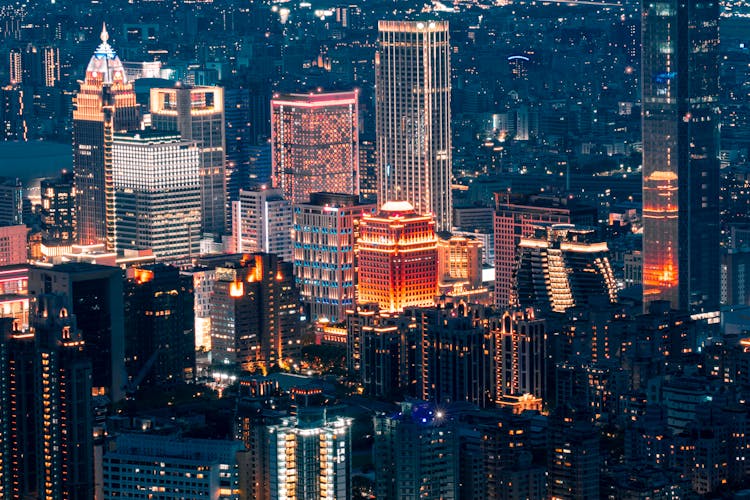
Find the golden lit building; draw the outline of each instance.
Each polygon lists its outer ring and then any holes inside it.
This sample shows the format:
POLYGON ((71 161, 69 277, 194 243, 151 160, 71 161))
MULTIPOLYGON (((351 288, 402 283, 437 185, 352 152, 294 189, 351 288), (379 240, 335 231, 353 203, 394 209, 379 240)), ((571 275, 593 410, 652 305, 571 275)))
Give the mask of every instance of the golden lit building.
POLYGON ((438 262, 437 237, 435 233, 435 222, 431 215, 419 215, 410 203, 401 201, 392 201, 383 205, 377 215, 365 215, 360 224, 360 237, 358 241, 359 288, 358 303, 377 303, 383 311, 400 311, 407 307, 426 307, 434 305, 434 300, 438 290, 438 262))
POLYGON ((347 92, 314 94, 278 94, 271 100, 272 166, 273 186, 282 190, 284 197, 293 204, 308 202, 311 193, 323 191, 350 194, 359 194, 358 96, 356 91, 347 92))
POLYGON ((79 243, 87 245, 107 242, 107 249, 114 249, 115 228, 114 189, 112 169, 112 146, 114 133, 136 129, 140 126, 139 114, 133 84, 128 81, 122 63, 114 50, 108 43, 109 35, 104 26, 100 37, 102 42, 95 51, 87 67, 84 81, 80 82, 80 89, 74 100, 73 121, 73 137, 74 177, 77 194, 76 202, 77 231, 79 243))
POLYGON ((488 303, 490 299, 488 288, 482 286, 483 245, 481 241, 468 237, 455 235, 448 237, 438 237, 438 282, 440 294, 450 296, 468 298, 473 303, 488 303))

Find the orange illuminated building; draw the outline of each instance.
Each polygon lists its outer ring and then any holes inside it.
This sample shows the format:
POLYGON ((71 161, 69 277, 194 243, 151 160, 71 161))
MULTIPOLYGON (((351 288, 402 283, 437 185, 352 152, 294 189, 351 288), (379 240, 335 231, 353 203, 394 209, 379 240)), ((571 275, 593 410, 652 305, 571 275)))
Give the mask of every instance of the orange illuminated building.
POLYGON ((138 108, 133 84, 128 81, 122 63, 114 50, 108 43, 109 34, 103 26, 100 44, 92 56, 86 69, 85 80, 80 83, 80 89, 74 100, 73 121, 73 136, 74 178, 77 192, 76 202, 77 231, 79 243, 86 245, 106 243, 109 250, 114 249, 114 188, 112 168, 112 146, 114 133, 140 128, 138 108))
POLYGON ((438 254, 434 220, 431 215, 418 215, 410 203, 401 201, 393 201, 383 205, 377 215, 365 215, 361 222, 358 244, 359 260, 359 303, 377 303, 383 311, 401 311, 407 307, 433 307, 438 288, 438 254))
POLYGON ((282 190, 284 198, 295 204, 307 202, 311 193, 323 191, 350 194, 359 194, 358 95, 356 91, 346 92, 314 94, 278 94, 271 100, 272 164, 273 186, 282 190))
POLYGON ((648 227, 648 238, 644 243, 644 253, 649 257, 644 259, 642 274, 644 299, 644 305, 653 300, 667 300, 677 308, 679 304, 678 288, 679 284, 679 223, 677 174, 669 171, 655 171, 643 178, 643 214, 644 222, 648 227))

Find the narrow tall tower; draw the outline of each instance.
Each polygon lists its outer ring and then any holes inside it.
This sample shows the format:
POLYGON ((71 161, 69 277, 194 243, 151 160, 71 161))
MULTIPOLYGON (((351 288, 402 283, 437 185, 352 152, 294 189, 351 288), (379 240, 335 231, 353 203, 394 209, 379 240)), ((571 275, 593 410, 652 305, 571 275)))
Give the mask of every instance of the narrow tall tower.
POLYGON ((73 128, 74 175, 76 187, 76 211, 79 243, 84 245, 106 243, 108 249, 114 249, 114 189, 112 173, 112 142, 114 133, 139 128, 138 106, 132 83, 128 82, 122 63, 114 50, 108 43, 109 34, 103 25, 100 44, 95 51, 86 69, 85 80, 80 82, 80 89, 74 101, 73 128))
POLYGON ((719 305, 719 209, 718 113, 718 3, 670 0, 663 3, 644 3, 642 11, 643 197, 644 236, 643 241, 643 279, 644 309, 653 300, 669 300, 674 308, 695 311, 714 311, 719 305))
POLYGON ((379 49, 376 55, 376 119, 378 166, 378 203, 382 205, 390 201, 407 201, 413 205, 417 213, 430 213, 435 216, 437 231, 451 230, 452 216, 451 173, 452 166, 450 112, 450 50, 448 22, 379 21, 379 49))

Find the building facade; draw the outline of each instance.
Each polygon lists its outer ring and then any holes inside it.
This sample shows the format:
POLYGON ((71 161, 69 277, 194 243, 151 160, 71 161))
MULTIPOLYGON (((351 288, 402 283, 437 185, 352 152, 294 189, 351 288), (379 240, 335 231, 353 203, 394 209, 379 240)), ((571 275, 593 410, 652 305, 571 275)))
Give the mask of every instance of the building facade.
POLYGON ((652 300, 669 300, 674 308, 693 311, 714 311, 720 303, 719 166, 719 105, 719 6, 715 3, 669 1, 662 4, 644 4, 642 15, 642 81, 643 116, 642 123, 643 147, 643 291, 644 312, 652 300))
POLYGON ((152 250, 157 260, 173 263, 185 263, 198 256, 200 251, 201 219, 201 181, 199 173, 199 149, 192 143, 183 140, 175 133, 141 131, 115 135, 112 148, 113 164, 113 181, 115 192, 115 249, 120 250, 152 250))
POLYGON ((410 203, 392 201, 383 205, 377 215, 370 215, 363 217, 360 223, 360 237, 358 241, 359 263, 359 303, 377 303, 382 310, 391 312, 400 311, 407 307, 425 307, 434 305, 437 288, 437 238, 435 234, 435 222, 431 215, 419 215, 410 203))
POLYGON ((151 89, 150 106, 153 127, 157 130, 179 132, 183 140, 195 142, 200 152, 201 228, 202 233, 224 234, 226 227, 226 162, 224 97, 222 87, 193 87, 185 85, 180 87, 151 89))
POLYGON ((273 185, 282 191, 284 197, 293 204, 306 203, 311 193, 325 191, 350 194, 359 194, 358 105, 358 95, 356 91, 348 92, 311 94, 278 94, 271 101, 271 132, 273 185))
POLYGON ((378 203, 382 205, 390 201, 409 201, 420 214, 431 213, 435 218, 437 231, 449 231, 452 227, 452 180, 451 119, 450 109, 451 87, 449 26, 446 21, 378 21, 379 45, 375 60, 376 82, 376 126, 378 177, 378 203))
POLYGON ((372 214, 376 206, 359 204, 357 196, 333 193, 311 193, 310 202, 294 205, 294 255, 295 277, 309 319, 316 320, 325 318, 334 323, 342 321, 345 317, 346 310, 352 308, 356 302, 356 269, 355 250, 359 229, 359 220, 366 214, 372 214))
POLYGON ((250 190, 240 190, 238 200, 232 203, 232 232, 236 253, 259 252, 272 253, 290 263, 293 258, 293 245, 292 241, 293 225, 293 208, 289 200, 285 199, 279 189, 268 189, 262 187, 250 190))
POLYGON ((109 35, 104 27, 101 36, 102 42, 94 53, 86 69, 85 81, 80 82, 80 89, 75 98, 73 114, 73 165, 76 190, 76 212, 78 239, 79 243, 85 245, 105 243, 110 250, 114 248, 114 187, 112 181, 112 143, 114 133, 138 129, 140 125, 138 106, 133 86, 127 79, 121 62, 115 51, 108 43, 109 35))

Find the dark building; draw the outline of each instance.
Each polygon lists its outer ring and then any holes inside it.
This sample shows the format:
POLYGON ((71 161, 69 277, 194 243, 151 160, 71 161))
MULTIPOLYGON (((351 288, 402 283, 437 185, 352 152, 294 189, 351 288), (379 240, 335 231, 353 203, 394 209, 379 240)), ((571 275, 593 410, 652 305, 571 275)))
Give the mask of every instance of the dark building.
POLYGON ((643 282, 644 310, 652 300, 669 300, 673 308, 692 311, 712 311, 718 308, 720 299, 719 266, 719 146, 718 135, 719 117, 718 96, 719 4, 714 2, 679 2, 674 0, 664 3, 645 3, 642 14, 643 196, 644 241, 643 282))
POLYGON ((43 179, 40 184, 41 204, 41 211, 40 215, 43 234, 43 239, 47 242, 58 242, 62 244, 70 244, 75 241, 76 229, 75 192, 73 172, 62 172, 59 178, 43 179))
POLYGON ((78 241, 85 245, 107 243, 108 250, 114 248, 114 187, 112 173, 112 149, 113 133, 138 129, 140 124, 136 97, 132 84, 128 82, 122 63, 112 47, 107 42, 109 36, 105 27, 101 35, 102 42, 94 53, 86 69, 85 80, 80 83, 80 90, 75 99, 75 108, 73 112, 73 163, 76 188, 76 212, 78 241))
POLYGON ((83 350, 92 362, 92 384, 95 395, 107 395, 113 403, 122 399, 125 373, 124 355, 123 283, 121 269, 114 267, 82 263, 68 263, 47 268, 35 267, 30 270, 29 281, 29 294, 36 296, 53 293, 67 296, 85 345, 83 350))
POLYGON ((18 225, 23 223, 23 187, 21 181, 16 178, 0 178, 0 226, 18 225))
POLYGON ((600 457, 600 439, 598 431, 581 412, 564 407, 558 409, 550 416, 547 447, 548 487, 548 498, 573 499, 599 499, 600 457))
MULTIPOLYGON (((254 139, 251 135, 252 129, 251 117, 252 113, 252 102, 249 88, 225 88, 224 93, 224 112, 226 144, 227 201, 230 207, 232 202, 238 199, 240 189, 250 189, 250 146, 254 144, 254 139)), ((229 215, 226 220, 232 220, 229 215)))
POLYGON ((193 380, 195 369, 195 339, 193 306, 194 298, 192 277, 181 275, 178 268, 161 264, 128 269, 129 276, 124 287, 124 300, 126 340, 125 345, 126 367, 133 390, 138 385, 162 385, 193 380))
POLYGON ((36 309, 31 321, 33 330, 29 332, 12 332, 6 325, 0 345, 0 396, 3 410, 0 425, 2 453, 0 457, 0 486, 3 498, 15 499, 32 498, 65 498, 73 500, 92 499, 94 492, 93 469, 93 437, 91 402, 91 364, 84 351, 85 344, 73 316, 65 305, 68 299, 61 295, 43 295, 37 298, 36 309))
POLYGON ((292 263, 283 261, 273 254, 257 253, 228 257, 225 265, 216 268, 210 308, 212 356, 215 362, 236 362, 245 370, 252 371, 285 364, 299 352, 301 330, 299 308, 299 295, 295 286, 292 263))

